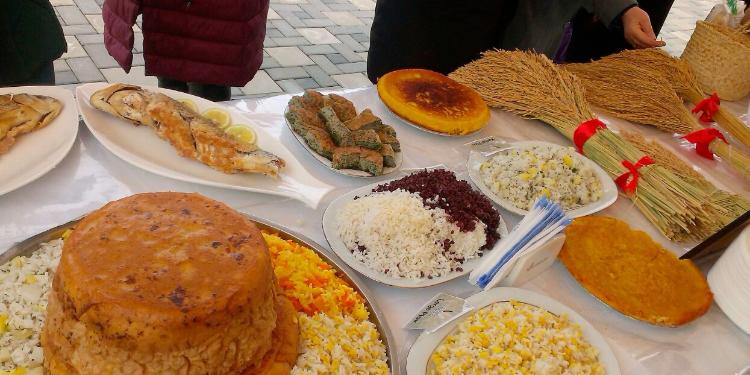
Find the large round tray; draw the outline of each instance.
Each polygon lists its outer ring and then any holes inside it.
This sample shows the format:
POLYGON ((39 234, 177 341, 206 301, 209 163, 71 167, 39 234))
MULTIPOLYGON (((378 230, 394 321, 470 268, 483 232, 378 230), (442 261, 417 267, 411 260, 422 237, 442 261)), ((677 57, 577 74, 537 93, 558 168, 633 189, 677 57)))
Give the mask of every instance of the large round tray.
MULTIPOLYGON (((346 281, 358 292, 363 296, 367 310, 370 312, 370 319, 376 326, 382 340, 386 347, 387 360, 391 374, 400 374, 399 362, 396 357, 397 353, 394 340, 386 322, 371 293, 351 269, 340 261, 328 255, 328 251, 307 237, 296 233, 282 226, 260 218, 245 214, 249 218, 262 230, 267 230, 276 234, 283 239, 294 241, 313 250, 326 262, 336 269, 338 275, 346 281)), ((74 227, 83 218, 79 218, 48 230, 15 244, 0 255, 0 264, 4 264, 17 256, 27 256, 37 250, 41 244, 61 237, 66 230, 74 227)))

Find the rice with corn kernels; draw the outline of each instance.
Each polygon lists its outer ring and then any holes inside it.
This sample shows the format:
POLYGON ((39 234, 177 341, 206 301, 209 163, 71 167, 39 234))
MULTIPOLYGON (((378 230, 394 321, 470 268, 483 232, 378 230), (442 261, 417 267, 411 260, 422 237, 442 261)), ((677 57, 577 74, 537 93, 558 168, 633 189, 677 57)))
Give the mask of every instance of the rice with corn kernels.
POLYGON ((566 316, 556 316, 540 308, 515 301, 494 303, 472 314, 459 324, 454 331, 444 339, 431 356, 429 374, 532 374, 536 375, 559 374, 583 374, 600 375, 605 373, 604 368, 598 359, 598 351, 584 339, 580 327, 568 320, 566 316))
POLYGON ((599 200, 603 195, 602 184, 594 169, 587 165, 577 156, 572 148, 539 146, 534 146, 527 149, 512 149, 500 152, 481 164, 480 171, 482 182, 501 198, 509 201, 519 209, 529 210, 538 197, 545 195, 551 200, 560 204, 566 210, 573 209, 599 200))
POLYGON ((7 371, 11 374, 41 374, 43 358, 43 353, 39 339, 46 312, 47 298, 54 272, 57 266, 62 249, 62 240, 55 240, 41 245, 40 249, 27 257, 17 257, 0 266, 0 375, 7 371))
POLYGON ((374 324, 367 320, 359 321, 350 316, 330 316, 323 314, 318 314, 311 316, 300 314, 301 347, 303 349, 292 372, 295 375, 308 375, 322 373, 347 375, 352 374, 373 375, 389 373, 384 345, 380 342, 378 332, 374 324))

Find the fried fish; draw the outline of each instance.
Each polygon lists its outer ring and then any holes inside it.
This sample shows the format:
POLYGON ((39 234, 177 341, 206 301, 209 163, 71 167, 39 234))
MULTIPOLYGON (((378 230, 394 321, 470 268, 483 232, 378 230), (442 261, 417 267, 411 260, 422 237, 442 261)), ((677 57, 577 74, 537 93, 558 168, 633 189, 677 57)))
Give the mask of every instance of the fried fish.
POLYGON ((282 159, 268 152, 258 149, 257 146, 239 142, 219 128, 214 122, 200 115, 178 101, 160 93, 148 91, 138 86, 122 84, 115 84, 96 92, 91 96, 90 101, 94 107, 135 124, 149 126, 163 139, 168 141, 181 156, 197 160, 224 173, 259 173, 276 176, 285 163, 282 159))
POLYGON ((0 95, 0 154, 6 153, 15 142, 17 137, 23 134, 45 127, 59 115, 63 106, 61 102, 53 98, 45 96, 24 94, 8 94, 4 95, 0 95))

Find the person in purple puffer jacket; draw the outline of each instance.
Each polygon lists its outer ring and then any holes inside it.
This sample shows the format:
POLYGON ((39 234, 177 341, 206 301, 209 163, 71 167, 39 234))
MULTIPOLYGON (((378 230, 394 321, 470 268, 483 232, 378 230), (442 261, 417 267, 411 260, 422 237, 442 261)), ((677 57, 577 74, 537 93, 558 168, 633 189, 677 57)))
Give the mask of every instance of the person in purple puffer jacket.
POLYGON ((126 72, 130 71, 133 55, 134 34, 132 28, 138 15, 143 14, 142 25, 144 40, 143 45, 146 75, 158 76, 159 86, 193 94, 214 101, 228 100, 231 96, 231 86, 243 86, 252 79, 262 63, 266 21, 270 0, 105 0, 102 11, 104 22, 104 40, 108 52, 126 72))

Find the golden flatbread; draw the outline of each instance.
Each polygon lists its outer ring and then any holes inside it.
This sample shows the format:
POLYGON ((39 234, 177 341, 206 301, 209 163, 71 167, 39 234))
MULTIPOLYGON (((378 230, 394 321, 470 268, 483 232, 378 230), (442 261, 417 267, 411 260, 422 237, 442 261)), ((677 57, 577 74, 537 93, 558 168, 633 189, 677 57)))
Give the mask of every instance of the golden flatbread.
POLYGON ((404 69, 387 73, 378 80, 377 87, 380 98, 391 110, 399 116, 417 125, 436 132, 454 135, 469 134, 482 128, 488 123, 490 115, 487 105, 476 91, 442 74, 428 70, 420 69, 404 69))
POLYGON ((673 254, 654 241, 644 232, 631 229, 626 223, 611 217, 592 216, 575 219, 566 230, 566 241, 558 257, 578 282, 592 294, 614 309, 630 317, 659 325, 676 326, 687 323, 704 314, 712 304, 712 294, 704 276, 690 260, 680 260, 673 254))

